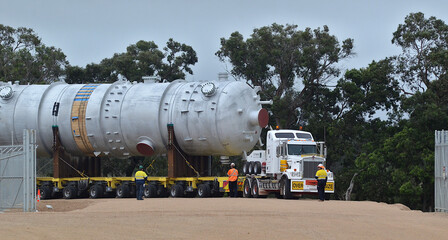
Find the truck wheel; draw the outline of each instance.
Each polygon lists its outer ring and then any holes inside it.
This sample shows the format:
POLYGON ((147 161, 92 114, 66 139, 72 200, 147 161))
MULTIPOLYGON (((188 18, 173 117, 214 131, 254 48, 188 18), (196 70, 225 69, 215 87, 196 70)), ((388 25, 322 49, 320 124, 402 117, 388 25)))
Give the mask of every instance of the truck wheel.
POLYGON ((127 185, 121 184, 123 185, 119 185, 116 189, 116 197, 119 198, 125 198, 129 196, 129 186, 127 185))
POLYGON ((254 162, 253 173, 254 174, 261 174, 261 169, 262 165, 261 167, 261 162, 257 161, 258 162, 254 162))
POLYGON ((251 196, 251 188, 250 183, 248 179, 247 178, 244 182, 243 189, 243 197, 246 198, 250 198, 251 196))
POLYGON ((51 186, 41 186, 40 189, 40 199, 44 200, 46 199, 50 199, 52 195, 52 191, 50 187, 51 186))
POLYGON ((290 189, 291 181, 289 179, 285 178, 281 181, 283 181, 282 188, 282 194, 284 199, 292 199, 292 194, 290 189))
POLYGON ((103 187, 100 185, 93 185, 89 190, 89 197, 93 199, 100 198, 103 196, 103 187))
POLYGON ((245 162, 243 166, 243 173, 244 175, 249 174, 249 162, 245 162))
POLYGON ((156 198, 157 196, 157 189, 155 185, 151 184, 150 184, 146 186, 144 190, 144 194, 145 198, 156 198))
POLYGON ((259 189, 257 180, 254 180, 252 184, 251 192, 253 197, 255 198, 259 198, 260 197, 259 194, 259 189))
POLYGON ((201 184, 198 186, 197 195, 200 198, 204 198, 209 197, 211 192, 210 190, 210 186, 207 184, 201 184))
POLYGON ((184 193, 184 190, 182 185, 176 184, 172 186, 171 189, 170 193, 171 197, 175 198, 182 197, 183 197, 184 193))
POLYGON ((71 199, 76 198, 77 194, 77 191, 75 187, 71 186, 66 186, 63 190, 63 198, 66 199, 71 199))
POLYGON ((255 162, 250 162, 249 164, 249 168, 248 171, 249 169, 249 174, 256 174, 254 172, 254 168, 255 162))

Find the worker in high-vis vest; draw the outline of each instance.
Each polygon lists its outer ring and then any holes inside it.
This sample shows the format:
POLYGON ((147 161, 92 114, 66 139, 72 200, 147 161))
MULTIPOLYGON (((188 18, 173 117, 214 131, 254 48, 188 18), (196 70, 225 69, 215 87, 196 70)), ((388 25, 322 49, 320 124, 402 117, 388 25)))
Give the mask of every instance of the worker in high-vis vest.
POLYGON ((237 189, 238 171, 235 167, 235 164, 233 163, 230 164, 231 169, 229 170, 227 174, 229 177, 228 182, 229 180, 229 188, 230 194, 229 192, 230 197, 237 197, 237 193, 238 193, 237 189))
POLYGON ((316 173, 315 177, 317 180, 317 188, 319 196, 319 201, 324 201, 325 199, 325 188, 327 180, 327 173, 323 164, 320 164, 316 167, 318 167, 318 171, 316 173))
POLYGON ((143 187, 147 178, 147 174, 143 171, 143 166, 141 165, 140 164, 139 169, 135 174, 136 193, 136 196, 137 200, 144 200, 143 197, 143 187))

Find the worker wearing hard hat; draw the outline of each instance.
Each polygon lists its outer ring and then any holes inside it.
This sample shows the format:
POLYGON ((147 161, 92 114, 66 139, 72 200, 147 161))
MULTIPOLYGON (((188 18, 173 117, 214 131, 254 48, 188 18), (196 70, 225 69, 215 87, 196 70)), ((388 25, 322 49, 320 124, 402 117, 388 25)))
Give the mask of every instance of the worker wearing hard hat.
POLYGON ((317 188, 319 196, 319 201, 324 201, 325 199, 325 188, 327 180, 327 173, 323 164, 320 164, 316 167, 318 167, 318 171, 316 173, 315 177, 317 180, 317 188))
POLYGON ((229 180, 229 193, 230 197, 237 197, 237 189, 238 171, 235 167, 235 164, 233 163, 230 164, 231 169, 229 170, 227 174, 229 177, 228 182, 229 180))
POLYGON ((136 193, 136 196, 137 200, 144 200, 143 197, 143 185, 144 185, 147 178, 147 174, 143 171, 143 166, 141 165, 140 164, 139 169, 135 174, 136 193))

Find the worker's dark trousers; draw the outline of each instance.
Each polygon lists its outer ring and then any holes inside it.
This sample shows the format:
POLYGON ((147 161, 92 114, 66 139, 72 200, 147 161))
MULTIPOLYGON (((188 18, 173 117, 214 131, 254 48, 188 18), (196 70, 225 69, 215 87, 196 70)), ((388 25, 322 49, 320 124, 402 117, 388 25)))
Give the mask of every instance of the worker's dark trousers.
POLYGON ((229 181, 229 189, 230 191, 229 196, 232 197, 237 197, 237 182, 239 181, 229 181))
POLYGON ((142 200, 143 198, 142 199, 143 195, 143 186, 144 182, 136 182, 136 196, 137 200, 142 200))
POLYGON ((325 179, 321 180, 318 180, 317 189, 318 189, 319 199, 320 200, 324 201, 325 199, 325 188, 327 180, 325 179))

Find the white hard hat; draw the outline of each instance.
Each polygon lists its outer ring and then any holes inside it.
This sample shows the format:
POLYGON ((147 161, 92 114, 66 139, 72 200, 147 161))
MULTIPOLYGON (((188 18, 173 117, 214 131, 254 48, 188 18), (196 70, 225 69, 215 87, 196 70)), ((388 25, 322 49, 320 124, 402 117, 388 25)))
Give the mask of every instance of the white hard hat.
POLYGON ((316 167, 324 169, 325 168, 323 164, 320 164, 316 167))
POLYGON ((230 166, 233 167, 236 165, 233 163, 231 163, 230 166))

